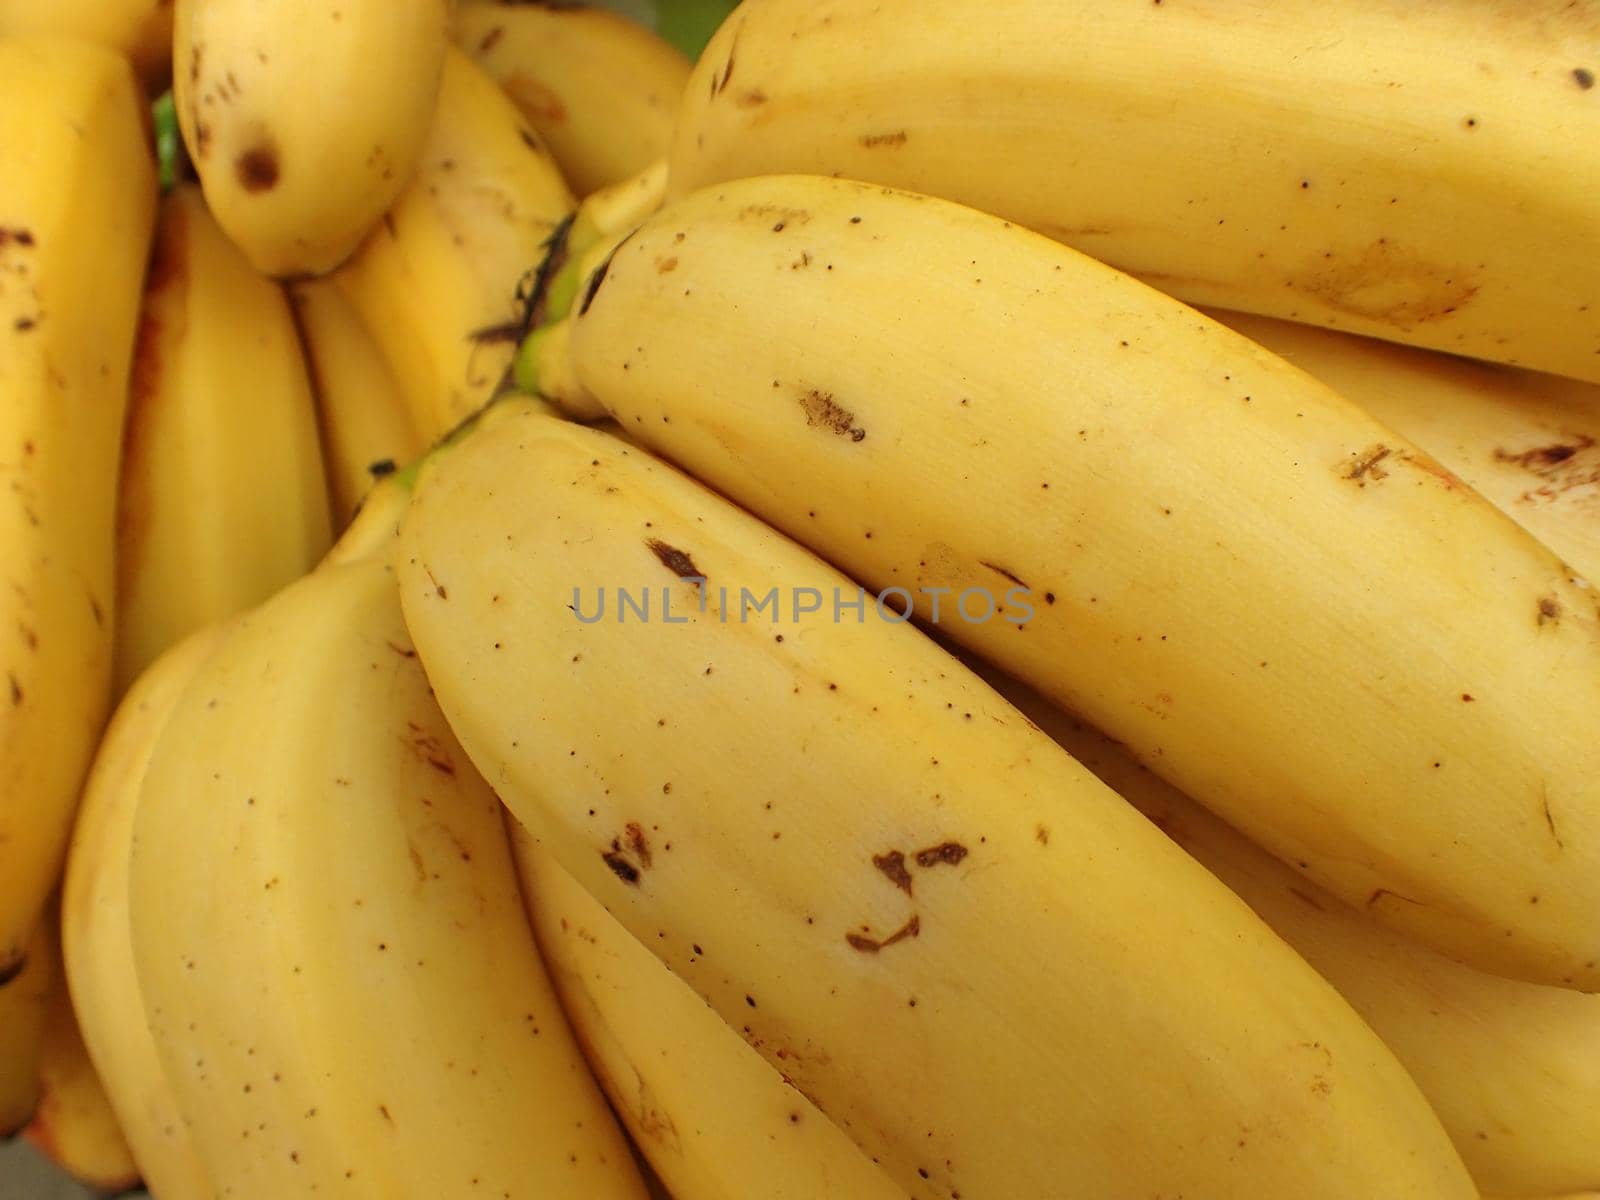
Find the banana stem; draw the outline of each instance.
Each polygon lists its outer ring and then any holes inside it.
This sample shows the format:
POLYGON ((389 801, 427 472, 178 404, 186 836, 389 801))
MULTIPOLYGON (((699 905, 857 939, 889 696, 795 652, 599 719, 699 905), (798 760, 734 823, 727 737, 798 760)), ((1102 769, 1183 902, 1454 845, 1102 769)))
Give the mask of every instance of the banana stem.
POLYGON ((170 192, 188 172, 189 164, 176 114, 174 94, 170 89, 152 103, 152 112, 160 187, 163 193, 170 192))

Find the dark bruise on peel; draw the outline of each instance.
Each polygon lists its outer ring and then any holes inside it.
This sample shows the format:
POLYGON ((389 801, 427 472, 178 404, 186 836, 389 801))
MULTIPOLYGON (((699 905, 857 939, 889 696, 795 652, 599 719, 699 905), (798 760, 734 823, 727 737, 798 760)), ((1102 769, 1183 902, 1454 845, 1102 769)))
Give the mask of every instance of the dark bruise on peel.
POLYGON ((901 130, 890 133, 869 134, 863 135, 858 139, 861 146, 865 148, 873 148, 887 146, 897 146, 905 144, 908 139, 907 131, 901 130))
POLYGON ((1591 90, 1595 85, 1595 73, 1587 68, 1579 67, 1573 69, 1572 74, 1575 81, 1582 90, 1591 90))
POLYGON ((614 841, 611 849, 601 851, 601 857, 610 870, 624 882, 636 886, 640 878, 640 871, 622 854, 619 843, 614 841))
POLYGON ((1554 596, 1539 597, 1537 623, 1540 627, 1558 622, 1561 614, 1561 608, 1558 601, 1554 596))
POLYGON ((1354 481, 1363 482, 1369 478, 1375 481, 1385 478, 1388 473, 1380 464, 1393 453, 1392 449, 1382 444, 1378 444, 1362 452, 1354 461, 1345 468, 1345 477, 1354 481))
POLYGON ((1030 585, 1014 572, 998 564, 985 560, 980 560, 979 565, 995 572, 1020 587, 1031 590, 1030 585))
POLYGON ((822 428, 857 443, 863 441, 867 435, 865 429, 856 424, 856 419, 853 413, 835 402, 832 394, 813 389, 800 396, 799 404, 806 417, 808 427, 822 428))
POLYGON ((248 192, 255 194, 273 189, 279 181, 281 170, 278 155, 275 149, 269 146, 259 146, 245 152, 235 161, 235 169, 241 186, 248 192))
POLYGON ((1536 474, 1546 475, 1583 451, 1592 448, 1596 443, 1592 436, 1580 434, 1573 436, 1571 442, 1562 442, 1515 452, 1496 447, 1494 457, 1496 462, 1516 465, 1536 474))
POLYGON ((665 567, 681 580, 699 582, 705 578, 688 553, 661 540, 652 538, 646 540, 645 545, 665 567))
POLYGON ((628 822, 625 827, 628 843, 642 867, 648 869, 652 864, 652 855, 641 824, 637 822, 628 822))
POLYGON ((876 953, 905 939, 920 936, 920 917, 914 913, 903 926, 887 937, 880 940, 854 931, 845 933, 846 940, 851 947, 863 953, 876 953))
POLYGON ((908 894, 912 894, 913 886, 912 876, 905 866, 905 856, 900 850, 892 850, 886 853, 873 855, 872 864, 896 886, 908 894))
POLYGON ((1418 907, 1424 906, 1424 902, 1404 895, 1387 888, 1378 888, 1373 891, 1366 901, 1366 907, 1371 907, 1385 897, 1390 897, 1418 907))
POLYGON ((917 852, 915 858, 918 866, 926 869, 942 864, 957 865, 970 853, 965 846, 956 842, 948 841, 917 852))

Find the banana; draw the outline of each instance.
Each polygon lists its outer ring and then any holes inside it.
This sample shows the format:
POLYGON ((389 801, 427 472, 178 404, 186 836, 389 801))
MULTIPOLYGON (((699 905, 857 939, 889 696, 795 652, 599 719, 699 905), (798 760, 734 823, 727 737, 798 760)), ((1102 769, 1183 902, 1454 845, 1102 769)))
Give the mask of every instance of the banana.
POLYGON ((52 986, 52 955, 48 924, 41 923, 22 959, 0 978, 0 1141, 11 1136, 28 1122, 36 1109, 39 1093, 39 1066, 52 986))
MULTIPOLYGON (((54 963, 39 1065, 39 1095, 37 1107, 22 1135, 47 1159, 85 1186, 104 1194, 118 1194, 138 1185, 141 1176, 99 1077, 89 1057, 76 1019, 61 958, 60 938, 52 936, 50 950, 54 963)), ((124 1021, 140 1019, 137 1010, 122 1015, 124 1021)))
POLYGON ((438 107, 416 178, 350 263, 335 277, 400 379, 412 419, 424 441, 432 442, 483 406, 507 373, 523 323, 525 302, 520 290, 544 255, 546 244, 573 207, 573 200, 542 142, 493 80, 461 52, 447 54, 438 107))
POLYGON ((1267 318, 1220 311, 1211 315, 1338 390, 1381 421, 1417 443, 1558 554, 1583 577, 1600 584, 1600 387, 1559 377, 1485 364, 1267 318))
POLYGON ((604 434, 532 412, 507 416, 425 464, 397 555, 406 621, 452 729, 513 812, 568 871, 914 1197, 1008 1197, 1079 1194, 1106 1200, 1176 1194, 1235 1197, 1475 1196, 1458 1158, 1409 1078, 1348 1007, 1236 899, 929 639, 863 598, 858 617, 831 621, 825 597, 856 599, 858 588, 767 526, 635 448, 604 434), (619 588, 650 607, 651 620, 618 612, 619 588), (813 592, 823 612, 789 612, 813 592), (613 610, 594 612, 601 587, 613 610))
POLYGON ((697 1200, 815 1200, 819 1197, 847 1197, 851 1200, 904 1200, 905 1195, 825 1116, 746 1044, 696 993, 649 952, 515 822, 507 821, 533 927, 557 989, 591 1066, 632 1137, 672 1195, 697 1200))
POLYGON ((133 958, 159 1058, 216 1195, 284 1197, 320 1192, 388 1200, 466 1196, 644 1197, 626 1145, 565 1023, 524 914, 498 801, 461 752, 433 701, 401 619, 389 554, 406 492, 393 481, 378 488, 324 565, 239 621, 185 689, 157 741, 136 804, 129 881, 133 958))
POLYGON ((568 335, 576 382, 632 435, 878 590, 894 587, 945 634, 1094 722, 1167 779, 1347 901, 1480 968, 1550 984, 1600 989, 1600 607, 1591 586, 1433 459, 1313 379, 1193 310, 1079 254, 981 212, 891 189, 809 176, 729 182, 666 207, 626 241, 586 285, 568 335))
POLYGON ((449 0, 286 0, 264 5, 252 0, 175 0, 174 91, 183 138, 217 220, 257 269, 271 275, 323 274, 339 265, 372 229, 412 177, 429 127, 449 38, 449 0))
POLYGON ((676 48, 639 23, 606 9, 562 4, 527 4, 512 0, 468 0, 457 10, 454 38, 501 85, 549 147, 566 180, 580 196, 626 180, 667 154, 680 99, 691 72, 691 62, 676 48))
POLYGON ((189 1137, 144 1018, 145 1008, 138 984, 132 950, 128 882, 136 799, 154 744, 184 688, 221 642, 226 625, 218 623, 197 631, 152 664, 122 700, 98 751, 78 814, 62 894, 62 942, 66 973, 84 1041, 145 1182, 160 1200, 208 1200, 214 1194, 189 1137))
POLYGON ((795 172, 835 175, 945 196, 1032 227, 1189 301, 1304 321, 1600 382, 1600 256, 1574 250, 1600 243, 1600 112, 1592 86, 1600 72, 1600 9, 1566 0, 1532 0, 1466 21, 1450 6, 1397 5, 1390 0, 1214 0, 1208 3, 1000 0, 975 13, 968 0, 749 0, 719 29, 686 88, 670 162, 674 195, 742 176, 795 172))
POLYGON ((1600 1178, 1600 996, 1503 979, 1473 970, 1382 929, 1261 850, 1134 762, 1114 743, 1018 684, 986 673, 984 677, 1069 753, 1135 806, 1239 896, 1341 993, 1395 1053, 1437 1112, 1477 1184, 1488 1192, 1541 1197, 1580 1188, 1600 1178))
POLYGON ((291 310, 280 286, 252 269, 209 214, 198 186, 183 183, 164 198, 140 333, 126 429, 118 523, 116 684, 119 694, 164 650, 203 625, 253 606, 312 568, 331 542, 329 499, 311 388, 291 310))
POLYGON ((109 703, 113 621, 113 547, 119 447, 141 287, 156 200, 155 174, 145 134, 146 106, 127 60, 109 49, 60 37, 0 38, 0 302, 0 781, 0 979, 12 972, 58 878, 74 805, 109 703))
POLYGON ((153 93, 164 89, 171 72, 173 24, 171 0, 49 0, 0 0, 0 36, 30 33, 62 34, 102 43, 127 55, 153 93))
POLYGON ((298 283, 290 291, 306 350, 306 360, 314 381, 335 524, 343 530, 376 480, 413 460, 425 447, 402 400, 401 388, 381 351, 342 292, 329 280, 298 283))

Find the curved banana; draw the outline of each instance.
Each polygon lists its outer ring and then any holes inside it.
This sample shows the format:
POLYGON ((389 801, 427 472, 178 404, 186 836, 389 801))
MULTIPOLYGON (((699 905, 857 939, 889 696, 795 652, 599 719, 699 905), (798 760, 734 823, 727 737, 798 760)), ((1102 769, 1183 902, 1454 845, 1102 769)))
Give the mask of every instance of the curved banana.
POLYGON ((1240 897, 1341 993, 1394 1052, 1438 1113, 1476 1183, 1488 1192, 1544 1197, 1584 1186, 1600 1177, 1600 996, 1508 980, 1475 971, 1377 926, 1260 849, 1137 764, 1109 739, 1050 705, 1028 688, 985 674, 998 689, 1074 757, 1135 806, 1240 897))
POLYGON ((846 1197, 852 1200, 905 1200, 905 1195, 849 1138, 764 1060, 682 980, 659 961, 512 818, 510 832, 530 918, 556 987, 590 1064, 636 1144, 673 1196, 703 1200, 816 1200, 820 1197, 846 1197))
POLYGON ((1474 1196, 1458 1158, 1412 1083, 1346 1004, 1227 892, 932 641, 863 597, 858 618, 832 607, 856 585, 731 504, 619 439, 532 412, 499 420, 424 465, 397 557, 407 623, 452 729, 516 815, 582 884, 915 1197, 1057 1195, 1065 1177, 1079 1193, 1112 1200, 1176 1192, 1235 1197, 1474 1196), (620 588, 651 615, 617 611, 620 588))
POLYGON ((976 17, 968 0, 750 0, 719 29, 687 86, 671 159, 675 194, 742 176, 795 172, 836 175, 941 195, 1009 218, 1134 274, 1187 301, 1285 317, 1600 382, 1600 256, 1573 251, 1600 242, 1600 111, 1591 88, 1600 69, 1600 16, 1590 4, 1528 0, 1488 21, 1462 20, 1449 7, 1396 5, 1390 0, 1220 0, 1207 4, 1083 0, 998 0, 976 17))
POLYGON ((13 970, 57 880, 76 800, 109 704, 114 614, 113 546, 119 449, 141 289, 156 201, 156 177, 145 132, 146 106, 127 59, 108 49, 64 38, 0 38, 0 304, 0 781, 0 979, 13 970))
MULTIPOLYGON (((139 1184, 141 1174, 81 1035, 62 962, 60 939, 52 936, 53 978, 39 1060, 39 1093, 37 1106, 22 1135, 46 1158, 83 1185, 103 1194, 120 1194, 139 1184)), ((138 1009, 121 1014, 124 1021, 140 1021, 138 1009)))
POLYGON ((732 181, 668 206, 631 235, 586 286, 569 333, 576 381, 633 435, 879 590, 895 586, 948 636, 1086 716, 1175 784, 1349 902, 1480 968, 1552 984, 1600 989, 1600 606, 1595 589, 1433 459, 1315 380, 1193 310, 1079 254, 988 215, 932 198, 817 176, 732 181))
POLYGON ((343 530, 376 480, 413 460, 426 447, 403 402, 401 388, 383 354, 342 292, 329 280, 298 283, 290 291, 302 335, 316 395, 335 526, 343 530))
POLYGON ((313 567, 331 544, 328 492, 310 383, 290 307, 280 286, 254 270, 211 218, 198 186, 183 183, 164 198, 146 297, 126 427, 118 523, 116 689, 122 692, 160 653, 199 627, 257 604, 313 567))
POLYGON ((175 0, 174 91, 183 138, 217 220, 257 269, 271 275, 322 274, 338 266, 370 232, 413 176, 430 123, 448 42, 449 0, 282 0, 265 6, 252 0, 175 0))
POLYGON ((316 1191, 384 1200, 482 1196, 644 1197, 629 1154, 565 1022, 526 921, 498 801, 459 749, 437 708, 401 620, 389 555, 406 492, 394 484, 379 487, 325 565, 240 620, 183 693, 156 744, 137 803, 129 882, 132 938, 138 978, 158 1053, 198 1153, 218 1195, 289 1197, 316 1191))
POLYGON ((455 40, 501 85, 549 147, 566 180, 580 196, 629 178, 667 154, 680 99, 690 76, 691 63, 680 51, 639 23, 603 8, 561 4, 531 5, 509 0, 468 0, 459 7, 455 20, 455 40))
POLYGON ((1218 311, 1212 316, 1325 382, 1418 445, 1542 541, 1584 577, 1600 586, 1600 387, 1555 376, 1485 364, 1268 318, 1218 311))
POLYGON ((574 203, 543 143, 492 79, 460 51, 448 53, 437 109, 416 178, 337 280, 385 354, 402 387, 418 433, 430 443, 479 410, 502 381, 512 361, 526 306, 522 289, 545 254, 546 244, 574 203))
POLYGON ((163 90, 171 73, 173 30, 173 0, 48 0, 0 0, 0 36, 28 33, 62 34, 104 44, 128 56, 152 92, 163 90))
POLYGON ((80 805, 62 892, 62 943, 67 978, 85 1044, 147 1185, 162 1200, 208 1200, 214 1194, 188 1135, 144 1017, 145 1007, 135 972, 129 918, 129 869, 137 795, 154 745, 185 687, 223 640, 226 625, 205 626, 157 659, 125 695, 103 738, 80 805))
POLYGON ((52 987, 53 956, 48 925, 42 922, 22 958, 0 977, 0 1139, 8 1138, 27 1124, 36 1109, 39 1093, 39 1067, 52 987))

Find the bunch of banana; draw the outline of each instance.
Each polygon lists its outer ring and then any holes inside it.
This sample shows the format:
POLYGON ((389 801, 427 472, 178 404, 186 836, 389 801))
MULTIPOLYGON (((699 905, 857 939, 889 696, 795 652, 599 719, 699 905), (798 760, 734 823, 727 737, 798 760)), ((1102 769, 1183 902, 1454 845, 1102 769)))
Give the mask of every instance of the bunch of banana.
POLYGON ((390 554, 406 492, 393 482, 376 491, 323 566, 238 621, 183 689, 153 744, 133 815, 128 912, 139 989, 163 1073, 215 1195, 290 1197, 318 1192, 373 1198, 492 1196, 642 1197, 644 1192, 624 1143, 566 1025, 525 917, 498 801, 458 747, 435 704, 401 618, 390 554))
POLYGON ((335 283, 325 280, 298 283, 290 290, 315 391, 335 527, 344 529, 375 481, 416 458, 425 447, 402 397, 402 390, 381 350, 335 283))
POLYGON ((213 219, 197 186, 184 183, 164 198, 146 296, 125 434, 118 528, 118 617, 115 675, 119 694, 165 649, 205 624, 253 606, 309 570, 326 551, 331 541, 328 487, 318 437, 317 416, 292 314, 281 287, 252 268, 213 219))
POLYGON ((437 108, 415 178, 336 280, 390 363, 420 437, 430 443, 482 407, 505 377, 525 324, 527 302, 522 292, 554 231, 573 209, 573 199, 542 142, 493 80, 464 53, 447 53, 437 108))
POLYGON ((554 4, 531 5, 511 0, 466 0, 457 10, 454 33, 457 43, 497 80, 550 149, 566 180, 580 196, 625 180, 667 155, 678 106, 692 66, 682 53, 638 23, 601 8, 554 4))
POLYGON ((1584 252, 1600 240, 1600 92, 1600 10, 1586 1, 1538 0, 1471 10, 1379 0, 1211 0, 1205 3, 1000 0, 977 9, 967 0, 747 0, 711 40, 688 85, 671 155, 675 194, 738 177, 791 171, 839 175, 953 198, 1055 237, 1190 301, 1306 321, 1600 382, 1600 256, 1584 252))
POLYGON ((412 177, 426 142, 448 41, 450 0, 284 0, 264 5, 251 0, 174 0, 174 92, 185 144, 219 223, 259 270, 276 275, 321 274, 339 265, 372 229, 412 177))
POLYGON ((857 586, 759 521, 625 442, 531 411, 512 412, 425 465, 397 558, 406 622, 455 734, 513 811, 560 863, 913 1196, 1057 1195, 1065 1174, 1085 1196, 1473 1196, 1461 1162, 1411 1080, 1344 1002, 1235 898, 931 640, 863 597, 858 620, 830 621, 823 598, 858 595, 857 586), (649 621, 595 607, 624 600, 651 606, 649 621))
POLYGON ((74 806, 109 704, 114 621, 113 545, 119 449, 140 292, 156 201, 155 176, 146 141, 144 103, 128 60, 108 49, 60 37, 0 37, 0 358, 0 781, 0 980, 14 975, 57 880, 74 806))
POLYGON ((1223 326, 1113 270, 989 214, 894 189, 816 177, 765 177, 713 187, 665 207, 622 243, 588 281, 568 331, 572 378, 627 431, 877 589, 891 589, 942 632, 1096 723, 1153 769, 1346 901, 1480 968, 1548 984, 1600 989, 1600 610, 1593 587, 1431 457, 1321 384, 1223 326))
POLYGON ((0 37, 26 33, 60 34, 103 44, 128 56, 147 85, 156 92, 162 89, 170 75, 173 37, 173 0, 48 0, 0 0, 0 37))
POLYGON ((673 1196, 701 1200, 815 1200, 819 1197, 846 1197, 855 1200, 904 1200, 905 1195, 851 1140, 615 918, 513 819, 510 831, 529 916, 563 1004, 589 1062, 634 1141, 673 1196))

